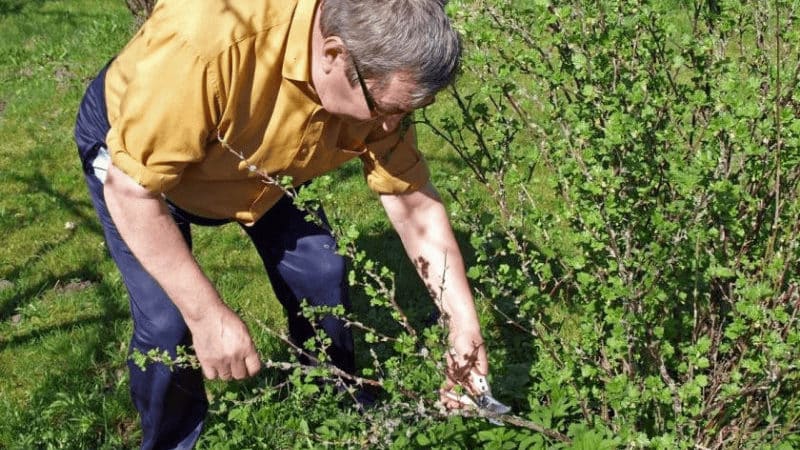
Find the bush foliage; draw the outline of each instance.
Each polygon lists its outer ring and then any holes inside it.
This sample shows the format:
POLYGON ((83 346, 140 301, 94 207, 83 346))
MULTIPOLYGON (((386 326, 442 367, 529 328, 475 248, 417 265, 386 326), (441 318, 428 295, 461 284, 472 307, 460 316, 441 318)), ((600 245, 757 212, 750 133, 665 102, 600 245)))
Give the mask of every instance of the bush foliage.
POLYGON ((452 90, 458 112, 443 118, 424 120, 454 149, 474 173, 468 183, 463 176, 447 184, 460 226, 470 229, 476 260, 469 273, 486 303, 494 309, 498 334, 528 334, 511 340, 527 348, 496 349, 507 357, 500 380, 522 379, 516 406, 532 420, 574 435, 603 440, 610 445, 710 448, 798 444, 798 343, 800 195, 800 113, 797 2, 682 1, 664 2, 631 1, 565 2, 530 1, 486 2, 451 5, 467 41, 466 71, 481 82, 452 90))

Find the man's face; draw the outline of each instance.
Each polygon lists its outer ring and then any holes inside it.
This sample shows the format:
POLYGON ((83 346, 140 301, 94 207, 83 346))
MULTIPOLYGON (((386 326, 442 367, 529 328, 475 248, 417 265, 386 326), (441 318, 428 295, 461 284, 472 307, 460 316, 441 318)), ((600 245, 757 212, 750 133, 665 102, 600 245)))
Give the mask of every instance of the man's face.
POLYGON ((381 128, 387 132, 393 131, 407 114, 411 114, 415 109, 433 103, 434 98, 432 97, 422 105, 412 105, 410 93, 416 88, 415 84, 405 80, 403 77, 395 75, 380 89, 371 88, 375 84, 365 80, 358 83, 361 93, 362 103, 366 106, 367 120, 376 121, 381 124, 381 128))
MULTIPOLYGON (((393 131, 405 116, 421 105, 412 105, 410 93, 415 89, 415 85, 404 77, 396 74, 390 78, 388 82, 378 88, 378 83, 362 78, 359 68, 357 70, 358 82, 352 85, 347 75, 347 67, 346 58, 342 57, 338 63, 325 79, 326 86, 318 91, 323 107, 333 114, 349 122, 377 122, 385 132, 393 131)), ((432 103, 435 98, 431 97, 423 106, 432 103)))

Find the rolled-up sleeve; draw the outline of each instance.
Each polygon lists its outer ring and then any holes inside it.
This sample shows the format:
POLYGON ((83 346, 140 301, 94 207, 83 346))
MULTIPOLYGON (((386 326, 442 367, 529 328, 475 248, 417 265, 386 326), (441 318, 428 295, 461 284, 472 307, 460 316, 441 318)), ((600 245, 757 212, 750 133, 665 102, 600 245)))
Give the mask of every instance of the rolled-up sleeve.
POLYGON ((403 133, 398 131, 376 141, 368 143, 366 152, 361 155, 366 181, 371 190, 381 194, 400 194, 415 191, 426 185, 431 177, 426 161, 416 147, 416 140, 414 126, 403 133))
POLYGON ((112 122, 107 141, 113 164, 151 192, 157 194, 166 193, 178 183, 186 166, 203 159, 209 136, 215 128, 220 112, 216 78, 209 70, 209 65, 191 45, 168 23, 157 23, 154 19, 129 45, 112 65, 110 71, 119 70, 106 89, 114 89, 118 100, 109 113, 112 122))

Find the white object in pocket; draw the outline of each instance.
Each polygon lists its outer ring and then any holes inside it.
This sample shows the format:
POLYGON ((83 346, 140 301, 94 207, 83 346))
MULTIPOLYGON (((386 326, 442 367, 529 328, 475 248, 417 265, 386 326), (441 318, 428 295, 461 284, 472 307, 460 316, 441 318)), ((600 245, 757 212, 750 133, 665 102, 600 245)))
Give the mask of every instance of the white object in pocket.
POLYGON ((100 147, 97 155, 92 162, 92 166, 94 170, 94 175, 104 184, 107 174, 108 168, 110 164, 110 155, 105 147, 100 147))

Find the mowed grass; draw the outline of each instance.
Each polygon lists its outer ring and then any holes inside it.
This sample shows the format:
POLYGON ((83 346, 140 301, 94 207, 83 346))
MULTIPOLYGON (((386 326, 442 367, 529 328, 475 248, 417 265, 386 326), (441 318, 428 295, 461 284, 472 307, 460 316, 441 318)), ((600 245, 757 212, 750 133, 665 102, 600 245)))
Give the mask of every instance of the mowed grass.
MULTIPOLYGON (((75 114, 84 89, 99 68, 122 47, 134 30, 132 17, 121 0, 1 0, 0 5, 0 243, 0 448, 30 448, 37 442, 76 448, 125 448, 138 446, 138 420, 128 396, 126 353, 131 330, 126 292, 117 270, 108 255, 81 174, 72 135, 75 114)), ((279 359, 289 358, 285 347, 255 322, 256 318, 274 330, 285 329, 283 311, 275 299, 255 252, 236 224, 217 228, 195 228, 194 241, 197 257, 226 300, 238 311, 244 311, 263 356, 279 359)), ((356 224, 360 232, 359 247, 397 273, 399 295, 414 317, 425 317, 434 309, 373 194, 367 190, 357 161, 334 173, 335 203, 326 206, 338 227, 356 224)), ((421 128, 420 142, 439 178, 437 167, 454 167, 453 156, 421 128)), ((372 323, 391 320, 374 313, 354 289, 353 298, 356 312, 372 323)), ((211 397, 224 390, 236 388, 235 384, 209 383, 211 397)))
POLYGON ((132 31, 124 4, 115 2, 71 1, 4 1, 0 7, 0 214, 1 234, 0 258, 0 447, 31 448, 33 438, 46 442, 89 443, 124 448, 136 436, 135 417, 127 396, 125 358, 129 328, 124 288, 104 249, 103 241, 80 174, 72 133, 75 111, 86 82, 132 31))

